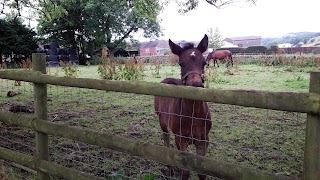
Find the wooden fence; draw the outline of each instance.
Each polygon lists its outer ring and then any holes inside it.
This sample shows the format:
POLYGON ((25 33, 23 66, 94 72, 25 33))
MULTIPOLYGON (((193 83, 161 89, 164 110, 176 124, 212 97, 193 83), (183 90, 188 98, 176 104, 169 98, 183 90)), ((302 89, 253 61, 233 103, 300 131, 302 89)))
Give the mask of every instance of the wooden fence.
POLYGON ((100 133, 90 130, 85 130, 65 125, 57 124, 47 121, 47 84, 76 87, 121 92, 182 98, 186 98, 211 102, 244 106, 296 112, 307 113, 305 148, 304 161, 304 170, 303 174, 305 179, 320 179, 320 72, 314 72, 310 73, 310 93, 277 92, 236 90, 225 90, 203 89, 191 87, 180 87, 164 84, 133 81, 111 81, 81 78, 56 77, 50 76, 45 74, 45 54, 33 54, 33 67, 34 71, 28 70, 10 70, 0 71, 0 78, 14 80, 30 82, 34 82, 35 112, 35 117, 30 117, 4 112, 0 112, 0 121, 12 124, 31 128, 36 131, 36 157, 30 156, 0 147, 0 158, 18 163, 37 171, 39 179, 49 179, 49 175, 52 175, 68 179, 100 179, 89 174, 61 166, 49 161, 48 142, 48 135, 63 137, 127 153, 192 171, 227 179, 293 179, 295 178, 270 173, 263 171, 239 166, 229 163, 221 162, 205 157, 198 156, 193 154, 146 143, 141 141, 131 140, 106 133, 100 133))

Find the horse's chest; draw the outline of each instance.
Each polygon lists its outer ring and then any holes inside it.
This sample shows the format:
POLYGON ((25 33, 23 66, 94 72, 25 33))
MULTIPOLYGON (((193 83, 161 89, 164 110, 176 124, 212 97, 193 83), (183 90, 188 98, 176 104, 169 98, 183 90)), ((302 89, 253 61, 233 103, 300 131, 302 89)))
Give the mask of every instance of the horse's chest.
POLYGON ((196 132, 200 132, 202 131, 204 132, 211 128, 211 118, 210 113, 203 102, 201 103, 197 102, 199 103, 191 103, 185 104, 181 103, 180 105, 177 109, 177 113, 172 120, 172 124, 171 125, 173 133, 178 134, 183 134, 187 136, 196 132))

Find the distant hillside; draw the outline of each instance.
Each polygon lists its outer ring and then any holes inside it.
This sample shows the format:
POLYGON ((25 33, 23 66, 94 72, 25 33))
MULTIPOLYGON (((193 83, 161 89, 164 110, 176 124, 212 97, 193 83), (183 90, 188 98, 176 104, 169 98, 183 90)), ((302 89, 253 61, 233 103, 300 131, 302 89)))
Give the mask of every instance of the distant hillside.
POLYGON ((320 36, 316 36, 318 37, 314 37, 309 40, 306 44, 302 45, 302 47, 305 47, 318 46, 320 47, 320 36))
MULTIPOLYGON (((300 46, 304 44, 309 44, 310 41, 316 37, 320 36, 320 32, 299 32, 295 33, 290 33, 287 35, 281 38, 262 38, 262 45, 269 47, 272 45, 274 45, 288 43, 295 45, 297 45, 299 44, 300 46)), ((314 42, 318 39, 315 39, 314 42)))

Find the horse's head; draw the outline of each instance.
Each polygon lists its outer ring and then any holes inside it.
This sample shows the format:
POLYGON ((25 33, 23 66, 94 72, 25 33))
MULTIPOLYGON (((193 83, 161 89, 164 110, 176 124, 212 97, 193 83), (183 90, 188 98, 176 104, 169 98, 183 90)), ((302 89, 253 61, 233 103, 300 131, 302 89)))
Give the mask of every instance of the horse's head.
POLYGON ((181 79, 184 85, 191 86, 200 87, 204 87, 203 82, 204 84, 204 67, 206 64, 206 60, 202 54, 202 53, 206 51, 208 46, 208 37, 206 34, 203 39, 201 41, 195 49, 194 45, 192 43, 188 43, 182 48, 178 45, 174 43, 169 39, 169 45, 171 49, 172 53, 173 53, 179 56, 179 64, 181 68, 181 79))
POLYGON ((206 60, 206 66, 209 67, 210 60, 214 57, 212 57, 214 50, 208 54, 206 60))

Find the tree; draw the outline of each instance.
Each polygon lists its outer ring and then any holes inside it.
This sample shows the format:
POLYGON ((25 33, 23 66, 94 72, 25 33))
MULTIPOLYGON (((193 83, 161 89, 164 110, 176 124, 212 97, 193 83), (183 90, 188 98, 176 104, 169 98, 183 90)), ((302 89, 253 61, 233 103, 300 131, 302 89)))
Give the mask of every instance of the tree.
MULTIPOLYGON (((19 14, 23 7, 27 7, 39 10, 37 6, 41 6, 47 8, 49 8, 53 6, 56 8, 56 11, 60 11, 60 13, 64 13, 64 12, 63 8, 60 8, 59 5, 61 1, 39 0, 5 0, 0 3, 0 7, 2 7, 2 9, 0 9, 1 13, 3 13, 6 6, 7 7, 15 8, 17 12, 17 14, 19 14)), ((197 8, 199 3, 199 0, 176 0, 176 2, 179 6, 180 8, 178 11, 181 13, 186 13, 197 8)), ((205 0, 207 3, 219 9, 228 5, 245 1, 246 2, 250 3, 255 4, 257 0, 205 0)), ((150 0, 128 0, 125 2, 129 3, 136 2, 145 4, 154 3, 150 0)), ((163 0, 160 2, 164 5, 165 5, 170 1, 168 0, 163 0)), ((49 19, 52 18, 50 14, 46 13, 49 19)))
POLYGON ((54 15, 54 9, 43 9, 43 11, 48 11, 47 15, 40 18, 38 30, 41 35, 48 36, 52 39, 59 40, 59 42, 67 46, 69 43, 72 47, 76 47, 80 48, 83 54, 102 47, 105 46, 109 49, 112 57, 115 48, 125 46, 125 39, 132 38, 132 33, 139 31, 143 31, 145 37, 159 36, 161 32, 159 21, 157 18, 162 8, 158 1, 140 0, 127 1, 121 0, 97 1, 93 0, 76 0, 74 1, 60 1, 59 6, 64 9, 66 13, 59 13, 62 11, 59 11, 54 15), (49 19, 46 17, 52 17, 49 19))
POLYGON ((126 48, 133 50, 139 50, 141 44, 138 40, 132 39, 131 41, 127 43, 126 48))
MULTIPOLYGON (((192 10, 194 10, 198 7, 199 1, 200 0, 176 0, 176 1, 179 6, 181 8, 177 10, 181 13, 186 13, 192 10)), ((219 9, 226 6, 240 2, 244 2, 243 1, 255 4, 257 0, 205 0, 207 3, 219 9)))
POLYGON ((218 27, 217 27, 213 30, 211 27, 208 31, 209 39, 209 47, 214 49, 221 48, 223 45, 223 38, 220 31, 218 27))
POLYGON ((270 53, 274 54, 278 53, 279 49, 278 45, 271 45, 269 51, 270 53))
MULTIPOLYGON (((4 13, 5 7, 9 7, 16 12, 17 17, 24 8, 31 8, 34 12, 36 18, 37 16, 40 22, 38 30, 41 35, 62 41, 62 44, 80 48, 83 54, 104 44, 108 47, 112 55, 114 48, 124 46, 124 39, 130 38, 133 33, 141 30, 145 37, 158 37, 161 32, 158 16, 160 12, 170 0, 104 0, 100 1, 90 0, 61 0, 57 1, 47 0, 8 0, 0 2, 1 13, 4 13)), ((181 6, 180 12, 185 13, 198 7, 199 0, 175 0, 181 6)), ((257 0, 206 0, 206 2, 218 8, 235 2, 244 1, 255 3, 257 0)))
POLYGON ((82 50, 82 55, 93 49, 97 49, 102 46, 107 46, 112 55, 114 49, 125 45, 125 39, 130 39, 135 32, 140 31, 147 37, 159 37, 161 30, 158 17, 163 7, 162 0, 105 0, 101 1, 89 0, 74 0, 70 1, 66 0, 55 1, 47 0, 10 0, 1 2, 0 8, 5 6, 15 10, 18 16, 23 7, 27 7, 33 9, 39 20, 38 32, 43 36, 60 41, 65 46, 77 47, 82 50))
MULTIPOLYGON (((37 46, 36 41, 36 37, 35 39, 36 34, 35 32, 29 29, 24 25, 22 23, 20 19, 18 18, 14 18, 8 20, 0 19, 0 56, 2 57, 1 55, 11 56, 12 54, 29 56, 33 52, 36 50, 37 46)), ((0 63, 2 63, 2 59, 1 58, 0 63)))

